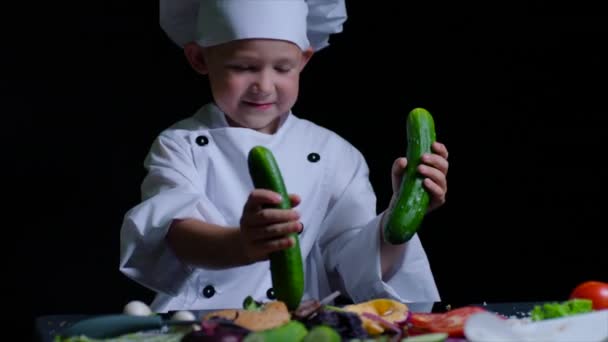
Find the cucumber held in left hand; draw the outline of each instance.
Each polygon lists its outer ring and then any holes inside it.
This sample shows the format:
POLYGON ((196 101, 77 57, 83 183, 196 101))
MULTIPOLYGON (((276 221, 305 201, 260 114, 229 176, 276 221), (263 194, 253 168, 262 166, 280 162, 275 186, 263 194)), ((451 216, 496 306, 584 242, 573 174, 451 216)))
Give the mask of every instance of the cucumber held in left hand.
MULTIPOLYGON (((271 253, 270 258, 271 276, 274 290, 277 299, 286 303, 287 307, 291 310, 295 310, 300 305, 304 290, 304 275, 302 257, 299 242, 298 234, 292 233, 288 235, 294 240, 294 245, 286 249, 271 253)), ((271 151, 267 148, 263 146, 255 146, 250 151, 248 157, 248 164, 251 177, 255 187, 272 190, 281 195, 282 201, 275 207, 282 209, 290 209, 292 206, 282 176, 280 169, 271 151)))

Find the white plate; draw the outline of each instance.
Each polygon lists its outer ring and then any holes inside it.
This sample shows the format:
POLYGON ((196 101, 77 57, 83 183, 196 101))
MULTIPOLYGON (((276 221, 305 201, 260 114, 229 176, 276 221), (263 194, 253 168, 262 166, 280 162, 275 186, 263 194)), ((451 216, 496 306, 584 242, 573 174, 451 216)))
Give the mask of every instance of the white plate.
POLYGON ((465 335, 468 341, 473 342, 576 342, 608 342, 608 309, 594 312, 534 322, 517 319, 504 319, 492 313, 477 313, 468 318, 464 328, 465 335))

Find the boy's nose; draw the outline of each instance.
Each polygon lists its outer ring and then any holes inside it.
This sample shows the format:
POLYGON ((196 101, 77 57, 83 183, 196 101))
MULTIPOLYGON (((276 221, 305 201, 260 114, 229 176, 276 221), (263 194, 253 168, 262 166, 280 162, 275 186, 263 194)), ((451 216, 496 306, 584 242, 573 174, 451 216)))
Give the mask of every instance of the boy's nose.
POLYGON ((256 80, 253 84, 252 87, 252 92, 256 94, 262 94, 269 93, 272 89, 272 81, 270 77, 262 73, 256 80))

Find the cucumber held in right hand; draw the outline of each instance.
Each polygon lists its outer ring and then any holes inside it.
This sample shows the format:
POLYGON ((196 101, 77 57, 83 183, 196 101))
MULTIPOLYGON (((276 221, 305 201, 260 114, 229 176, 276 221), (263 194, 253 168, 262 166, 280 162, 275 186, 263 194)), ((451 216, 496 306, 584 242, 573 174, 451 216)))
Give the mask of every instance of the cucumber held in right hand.
POLYGON ((426 153, 431 153, 431 146, 436 140, 434 120, 431 114, 423 108, 415 108, 408 114, 406 130, 407 136, 407 148, 406 157, 408 161, 396 203, 390 211, 384 227, 384 240, 391 244, 401 244, 409 241, 418 230, 428 209, 430 198, 428 193, 423 184, 424 178, 418 173, 417 169, 421 162, 421 157, 426 153))

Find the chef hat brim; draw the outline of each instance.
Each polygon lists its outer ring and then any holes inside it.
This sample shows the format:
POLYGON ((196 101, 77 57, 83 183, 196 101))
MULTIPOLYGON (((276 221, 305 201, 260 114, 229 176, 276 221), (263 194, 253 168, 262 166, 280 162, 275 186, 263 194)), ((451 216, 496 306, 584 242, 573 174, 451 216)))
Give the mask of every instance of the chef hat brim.
MULTIPOLYGON (((307 23, 307 34, 310 45, 317 51, 329 45, 329 36, 336 33, 342 32, 343 25, 347 18, 346 8, 344 0, 305 0, 308 6, 307 23)), ((197 23, 199 12, 199 0, 160 0, 160 25, 167 35, 174 43, 183 48, 188 42, 195 42, 199 40, 197 36, 197 23)), ((214 0, 201 0, 204 1, 216 1, 214 0)))

